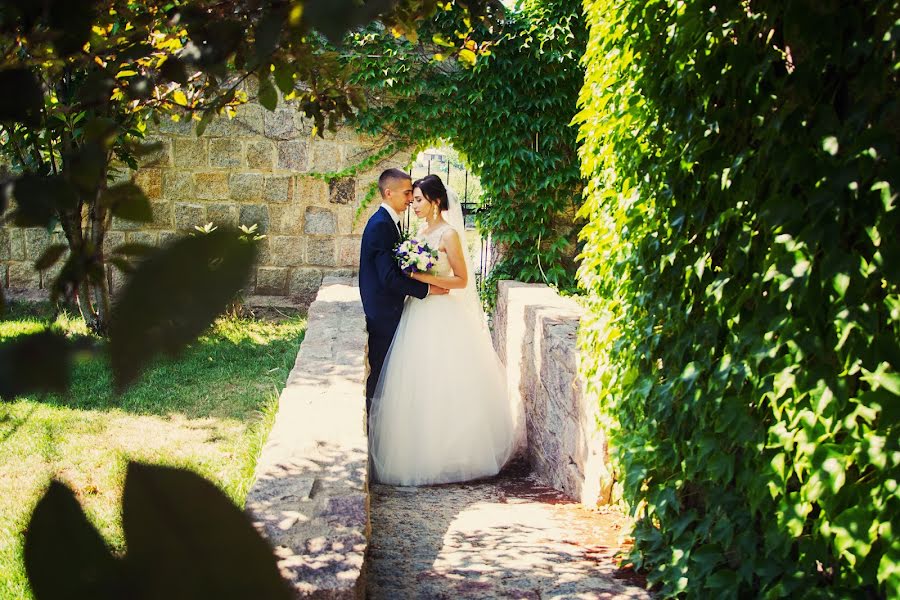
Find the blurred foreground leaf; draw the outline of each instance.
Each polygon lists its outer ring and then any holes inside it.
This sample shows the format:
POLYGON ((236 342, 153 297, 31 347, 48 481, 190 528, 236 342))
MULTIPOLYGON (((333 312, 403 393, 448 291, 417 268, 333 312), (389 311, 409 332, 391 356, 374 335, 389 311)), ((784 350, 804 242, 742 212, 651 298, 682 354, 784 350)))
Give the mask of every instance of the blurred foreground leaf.
POLYGON ((32 126, 37 126, 40 121, 40 113, 44 102, 43 93, 37 78, 31 71, 25 68, 14 68, 0 71, 0 88, 8 92, 0 95, 0 121, 13 121, 22 122, 32 126), (16 93, 9 93, 9 90, 16 90, 16 93))
POLYGON ((24 558, 26 569, 33 593, 38 600, 62 598, 124 598, 121 565, 112 555, 101 536, 88 521, 73 493, 68 487, 57 481, 53 481, 33 512, 25 536, 24 558))
POLYGON ((54 392, 63 393, 69 389, 72 357, 74 346, 64 335, 49 331, 16 337, 0 345, 0 399, 11 400, 18 396, 38 392, 54 392))
POLYGON ((256 246, 252 242, 242 241, 234 230, 221 229, 204 236, 181 238, 142 261, 128 281, 114 308, 110 330, 110 356, 116 387, 121 391, 136 380, 142 371, 158 354, 175 355, 205 330, 228 305, 248 279, 256 254, 256 246))
POLYGON ((170 598, 290 598, 291 594, 280 576, 272 550, 252 526, 245 515, 218 488, 195 473, 180 469, 131 463, 128 468, 123 499, 123 519, 130 571, 137 578, 135 582, 149 597, 170 598))

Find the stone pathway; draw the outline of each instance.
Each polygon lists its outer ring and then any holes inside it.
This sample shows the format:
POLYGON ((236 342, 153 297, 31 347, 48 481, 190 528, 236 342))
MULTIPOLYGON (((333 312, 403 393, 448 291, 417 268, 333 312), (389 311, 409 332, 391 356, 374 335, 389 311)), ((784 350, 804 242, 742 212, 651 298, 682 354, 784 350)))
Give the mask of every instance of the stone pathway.
POLYGON ((367 560, 367 597, 371 600, 416 599, 480 599, 503 598, 532 599, 651 599, 637 576, 616 568, 613 556, 621 548, 625 518, 615 511, 589 512, 552 489, 538 485, 516 466, 496 478, 471 483, 417 488, 402 488, 373 484, 371 488, 371 519, 372 531, 367 560))

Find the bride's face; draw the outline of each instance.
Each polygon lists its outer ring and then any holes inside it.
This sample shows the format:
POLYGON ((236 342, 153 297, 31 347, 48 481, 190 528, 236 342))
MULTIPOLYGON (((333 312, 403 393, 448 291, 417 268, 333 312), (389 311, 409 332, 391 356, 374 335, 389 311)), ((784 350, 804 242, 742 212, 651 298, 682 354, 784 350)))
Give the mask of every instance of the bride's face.
POLYGON ((432 211, 432 204, 423 194, 420 188, 415 188, 413 192, 413 200, 411 206, 417 217, 424 220, 432 211))

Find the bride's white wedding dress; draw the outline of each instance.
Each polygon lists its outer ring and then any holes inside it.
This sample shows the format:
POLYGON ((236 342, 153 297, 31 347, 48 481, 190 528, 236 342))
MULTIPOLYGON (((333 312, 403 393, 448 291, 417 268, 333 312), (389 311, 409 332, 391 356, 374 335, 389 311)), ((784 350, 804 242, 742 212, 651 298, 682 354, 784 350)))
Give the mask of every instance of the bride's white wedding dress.
MULTIPOLYGON (((497 474, 513 453, 516 437, 516 415, 509 403, 502 366, 494 351, 482 312, 465 290, 451 290, 449 294, 407 299, 399 325, 385 362, 372 405, 369 428, 370 446, 377 481, 397 485, 420 485, 459 482, 497 474)), ((433 272, 440 276, 453 274, 446 253, 441 252, 433 272)), ((434 248, 438 247, 441 236, 449 225, 445 225, 430 234, 419 237, 434 248)))

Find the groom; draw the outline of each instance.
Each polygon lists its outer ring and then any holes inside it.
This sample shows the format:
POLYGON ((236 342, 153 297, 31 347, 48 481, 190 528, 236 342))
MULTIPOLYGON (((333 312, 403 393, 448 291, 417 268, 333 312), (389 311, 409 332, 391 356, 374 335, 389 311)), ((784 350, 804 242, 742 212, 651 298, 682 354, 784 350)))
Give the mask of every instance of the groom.
POLYGON ((446 294, 447 290, 416 281, 404 275, 397 264, 394 255, 394 247, 400 239, 399 219, 412 201, 413 194, 411 177, 401 170, 392 168, 383 172, 378 181, 382 202, 380 207, 367 222, 361 241, 359 276, 359 288, 367 323, 369 372, 366 387, 366 406, 369 411, 385 358, 400 320, 405 296, 411 296, 422 299, 431 294, 446 294))

